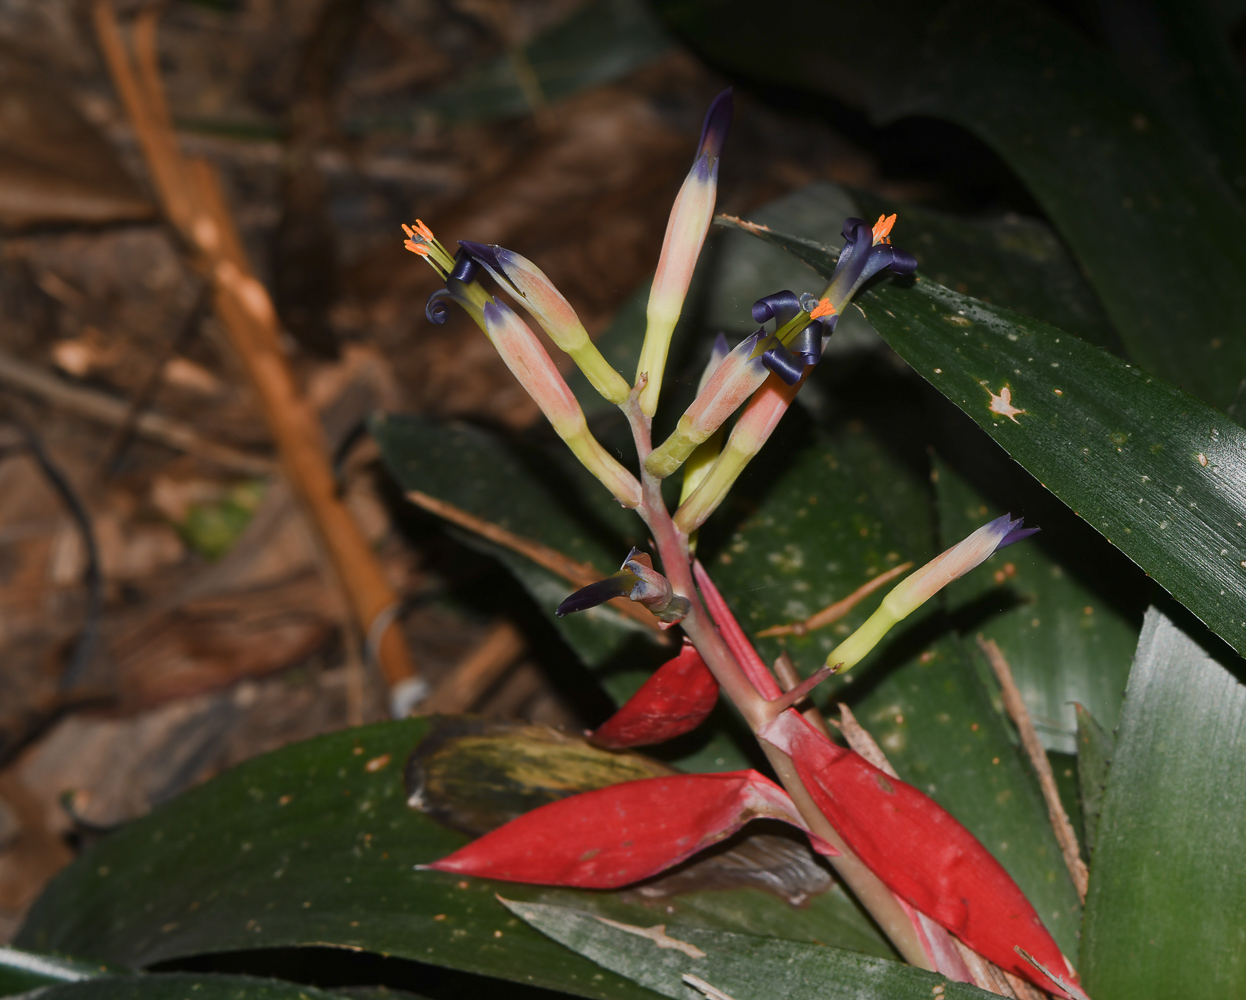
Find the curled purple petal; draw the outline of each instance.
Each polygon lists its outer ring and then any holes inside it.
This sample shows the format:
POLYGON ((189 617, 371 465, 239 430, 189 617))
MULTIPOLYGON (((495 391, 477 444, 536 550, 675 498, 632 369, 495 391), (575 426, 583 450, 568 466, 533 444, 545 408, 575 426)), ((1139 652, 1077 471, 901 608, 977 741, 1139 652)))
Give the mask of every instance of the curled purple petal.
POLYGON ((764 352, 762 356, 762 362, 768 370, 775 374, 788 385, 793 385, 801 379, 805 369, 805 362, 803 358, 794 355, 780 344, 764 352))
POLYGON ((823 322, 819 320, 813 320, 787 345, 788 349, 792 354, 803 358, 806 365, 815 365, 819 363, 822 355, 823 331, 823 322))
POLYGON ((554 613, 558 618, 568 614, 587 610, 600 605, 614 598, 627 596, 638 581, 633 574, 626 572, 619 572, 599 581, 592 583, 570 595, 559 604, 554 613))
POLYGON ((752 307, 752 316, 755 322, 762 323, 774 318, 780 327, 787 323, 802 310, 800 299, 796 294, 789 290, 783 290, 762 297, 755 302, 752 307))
POLYGON ((480 269, 480 264, 469 252, 461 248, 456 254, 454 266, 450 273, 449 278, 461 281, 465 284, 469 284, 474 281, 480 269))
POLYGON ((430 322, 441 325, 447 322, 449 311, 446 299, 454 300, 450 290, 441 288, 431 294, 426 302, 425 313, 426 317, 430 322))
POLYGON ((858 283, 860 271, 865 267, 868 251, 872 244, 872 228, 861 219, 851 218, 845 220, 843 231, 846 241, 832 276, 832 283, 844 287, 853 288, 858 283))

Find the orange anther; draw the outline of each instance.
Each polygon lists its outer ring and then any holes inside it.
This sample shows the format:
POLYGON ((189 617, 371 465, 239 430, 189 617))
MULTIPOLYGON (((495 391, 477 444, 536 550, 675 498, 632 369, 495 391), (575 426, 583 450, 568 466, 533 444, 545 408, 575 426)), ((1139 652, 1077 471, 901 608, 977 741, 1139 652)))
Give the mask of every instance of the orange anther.
POLYGON ((873 227, 873 244, 889 242, 889 235, 897 219, 896 213, 889 216, 881 215, 873 227))
POLYGON ((414 239, 416 235, 415 231, 409 226, 404 223, 400 225, 409 239, 414 239))
POLYGON ((408 250, 416 254, 427 258, 429 254, 429 248, 424 243, 418 243, 413 240, 408 240, 404 242, 404 247, 408 250))
POLYGON ((828 298, 822 298, 810 314, 811 319, 819 319, 825 316, 833 315, 837 312, 835 308, 828 298))
POLYGON ((432 241, 435 239, 433 232, 422 220, 417 219, 415 225, 416 231, 427 240, 432 241))

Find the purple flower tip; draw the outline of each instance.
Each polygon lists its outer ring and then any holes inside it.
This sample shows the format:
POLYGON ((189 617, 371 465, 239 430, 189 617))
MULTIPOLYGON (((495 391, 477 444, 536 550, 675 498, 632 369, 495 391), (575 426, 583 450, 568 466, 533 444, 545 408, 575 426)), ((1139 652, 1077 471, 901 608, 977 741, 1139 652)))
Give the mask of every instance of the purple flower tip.
POLYGON ((733 107, 732 89, 728 88, 716 96, 705 117, 698 150, 698 158, 708 155, 711 160, 719 158, 732 115, 733 107))
POLYGON ((459 240, 459 247, 473 258, 491 268, 500 270, 499 252, 503 249, 496 245, 488 245, 471 241, 459 240))
POLYGON ((487 325, 491 326, 499 324, 504 321, 506 316, 510 311, 508 307, 496 298, 492 297, 483 306, 483 316, 487 325))
POLYGON ((628 595, 635 582, 635 577, 629 573, 618 573, 588 585, 568 596, 555 610, 555 615, 560 618, 568 614, 587 610, 600 605, 614 598, 628 595))
POLYGON ((997 551, 1031 536, 1042 530, 1038 527, 1023 527, 1024 518, 1012 519, 1010 513, 997 519, 994 523, 999 525, 1003 535, 996 547, 997 551))

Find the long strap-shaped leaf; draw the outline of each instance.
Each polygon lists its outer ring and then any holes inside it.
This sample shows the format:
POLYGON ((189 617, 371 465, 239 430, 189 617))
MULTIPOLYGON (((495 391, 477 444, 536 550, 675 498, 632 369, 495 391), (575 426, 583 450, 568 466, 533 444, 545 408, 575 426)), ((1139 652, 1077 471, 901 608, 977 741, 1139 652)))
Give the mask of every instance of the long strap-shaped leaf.
POLYGON ((663 0, 658 9, 701 53, 728 69, 847 100, 883 122, 917 114, 953 121, 990 145, 1025 183, 1081 263, 1133 359, 1213 404, 1225 407, 1232 399, 1246 367, 1246 282, 1246 216, 1203 152, 1166 126, 1098 49, 1043 5, 1006 0, 895 0, 886 4, 825 0, 771 4, 726 0, 692 4, 663 0), (762 37, 835 38, 836 44, 807 46, 797 58, 757 59, 755 39, 762 37))
MULTIPOLYGON (((907 283, 883 282, 856 302, 895 351, 990 434, 1019 463, 1241 653, 1246 646, 1246 433, 1222 414, 1162 380, 1054 327, 960 294, 922 277, 907 283)), ((823 246, 763 229, 750 229, 756 236, 792 252, 825 275, 834 269, 835 254, 823 246)))

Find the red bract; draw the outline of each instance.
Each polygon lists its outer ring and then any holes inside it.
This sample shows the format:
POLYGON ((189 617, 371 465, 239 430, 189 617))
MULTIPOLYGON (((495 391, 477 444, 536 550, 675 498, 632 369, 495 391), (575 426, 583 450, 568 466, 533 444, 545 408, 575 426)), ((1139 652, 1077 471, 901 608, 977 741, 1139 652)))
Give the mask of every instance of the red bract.
POLYGON ((1001 967, 1048 990, 1052 989, 1015 950, 1018 945, 1054 971, 1068 968, 1062 954, 1019 887, 979 841, 939 805, 913 787, 882 772, 855 753, 833 744, 791 709, 763 728, 758 735, 788 754, 818 807, 861 860, 897 895, 959 937, 968 946, 1001 967))
POLYGON ((708 716, 717 702, 718 684, 694 646, 685 640, 679 655, 662 665, 619 710, 590 736, 590 743, 610 749, 655 744, 667 741, 694 729, 708 716))
MULTIPOLYGON (((595 790, 542 806, 487 834, 427 868, 510 881, 600 889, 616 888, 650 877, 734 833, 755 817, 779 819, 808 831, 785 791, 754 770, 714 774, 684 775, 637 780, 595 790)), ((830 845, 811 835, 814 848, 827 855, 836 853, 830 845)))
POLYGON ((752 646, 710 577, 699 561, 694 561, 693 566, 696 581, 706 605, 725 642, 741 667, 759 693, 769 701, 779 698, 782 692, 774 678, 752 646))

